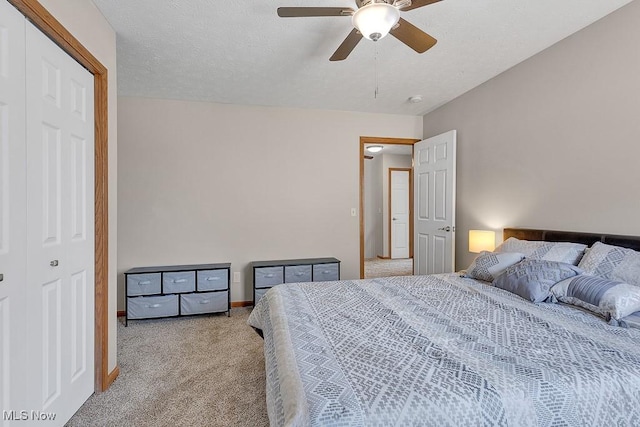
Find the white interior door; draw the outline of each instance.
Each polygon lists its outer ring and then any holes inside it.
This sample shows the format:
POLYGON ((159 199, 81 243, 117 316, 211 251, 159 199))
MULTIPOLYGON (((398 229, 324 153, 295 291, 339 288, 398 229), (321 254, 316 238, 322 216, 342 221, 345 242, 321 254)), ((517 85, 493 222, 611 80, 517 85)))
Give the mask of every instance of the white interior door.
MULTIPOLYGON (((24 36, 25 18, 4 0, 0 5, 0 408, 7 411, 18 410, 25 408, 26 385, 23 374, 26 370, 26 326, 27 316, 25 310, 26 295, 24 289, 26 270, 26 189, 24 117, 25 107, 25 57, 24 36)), ((8 426, 11 422, 1 413, 0 425, 8 426)))
POLYGON ((27 326, 28 366, 27 385, 31 394, 33 409, 56 414, 55 425, 63 425, 94 391, 94 161, 93 76, 32 25, 26 23, 26 89, 27 201, 27 292, 30 308, 27 326))
POLYGON ((407 170, 398 170, 390 169, 390 182, 389 189, 391 212, 390 232, 391 254, 391 259, 402 258, 409 258, 409 192, 410 172, 407 170))
POLYGON ((452 130, 443 134, 415 143, 414 149, 414 274, 429 274, 451 272, 455 269, 454 253, 455 249, 455 206, 456 184, 456 131, 452 130))

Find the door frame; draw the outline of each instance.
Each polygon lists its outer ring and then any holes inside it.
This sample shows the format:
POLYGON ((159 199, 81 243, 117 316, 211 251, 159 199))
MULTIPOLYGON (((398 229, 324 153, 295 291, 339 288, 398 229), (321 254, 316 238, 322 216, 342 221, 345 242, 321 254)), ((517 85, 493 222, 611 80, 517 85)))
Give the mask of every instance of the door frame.
MULTIPOLYGON (((375 137, 366 136, 360 136, 359 163, 359 213, 360 243, 360 279, 364 278, 364 255, 365 251, 364 238, 365 233, 364 228, 364 165, 365 147, 366 145, 381 144, 411 145, 412 146, 421 139, 405 138, 375 137)), ((409 238, 413 239, 412 234, 409 238)), ((413 218, 411 221, 413 227, 413 218)))
POLYGON ((57 20, 36 0, 7 0, 41 31, 58 45, 70 56, 90 72, 94 77, 94 94, 95 192, 94 198, 95 212, 95 306, 94 391, 99 392, 105 391, 119 374, 118 364, 110 374, 108 364, 108 325, 109 319, 108 300, 109 283, 108 238, 108 69, 99 61, 57 20))
POLYGON ((388 179, 388 220, 387 225, 388 229, 389 255, 389 259, 392 259, 392 217, 392 204, 391 179, 392 171, 408 171, 408 189, 409 207, 408 212, 409 234, 409 258, 413 259, 413 197, 414 199, 413 190, 413 168, 389 168, 388 179))

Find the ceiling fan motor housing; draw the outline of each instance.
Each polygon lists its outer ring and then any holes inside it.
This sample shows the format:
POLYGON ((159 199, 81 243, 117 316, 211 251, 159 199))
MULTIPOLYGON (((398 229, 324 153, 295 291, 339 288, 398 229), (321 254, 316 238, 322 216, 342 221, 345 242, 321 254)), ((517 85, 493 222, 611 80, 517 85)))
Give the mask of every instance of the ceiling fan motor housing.
POLYGON ((356 5, 357 3, 358 8, 360 8, 369 4, 376 3, 389 3, 387 4, 393 5, 400 2, 410 2, 410 0, 356 0, 356 5))

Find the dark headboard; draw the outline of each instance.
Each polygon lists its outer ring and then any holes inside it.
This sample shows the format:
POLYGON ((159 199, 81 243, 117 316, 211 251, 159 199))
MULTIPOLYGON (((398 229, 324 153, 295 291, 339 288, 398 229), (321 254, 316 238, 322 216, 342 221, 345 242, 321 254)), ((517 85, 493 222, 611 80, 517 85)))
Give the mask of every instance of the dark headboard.
POLYGON ((556 242, 567 242, 582 243, 589 246, 598 241, 608 244, 633 249, 640 252, 640 236, 634 236, 617 235, 566 231, 546 230, 515 228, 505 228, 503 231, 503 239, 505 240, 510 237, 514 237, 523 240, 547 241, 556 242))

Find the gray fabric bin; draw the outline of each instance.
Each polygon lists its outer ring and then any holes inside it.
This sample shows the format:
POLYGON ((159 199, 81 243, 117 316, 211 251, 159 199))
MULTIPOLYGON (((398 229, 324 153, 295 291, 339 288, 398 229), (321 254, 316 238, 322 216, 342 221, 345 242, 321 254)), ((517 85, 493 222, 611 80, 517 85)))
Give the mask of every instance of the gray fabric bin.
POLYGON ((197 272, 197 290, 200 291, 223 290, 227 289, 229 281, 227 269, 220 269, 218 270, 202 270, 197 272))
POLYGON ((182 315, 188 315, 228 311, 228 291, 222 292, 212 292, 180 295, 180 307, 182 315))
POLYGON ((127 296, 151 295, 161 293, 161 273, 144 273, 142 274, 131 274, 127 275, 127 296))
POLYGON ((127 313, 128 319, 138 319, 162 317, 177 316, 178 314, 178 295, 165 295, 163 296, 135 297, 127 299, 127 313))
POLYGON ((317 264, 313 266, 313 281, 330 281, 339 280, 339 265, 336 263, 329 263, 325 264, 317 264))
POLYGON ((184 272, 167 272, 163 273, 163 293, 167 294, 174 293, 178 293, 195 292, 195 271, 186 271, 184 272))
POLYGON ((254 305, 257 304, 259 300, 263 297, 270 288, 262 288, 258 289, 255 289, 255 300, 254 305))
POLYGON ((255 287, 260 288, 271 287, 271 286, 284 283, 283 270, 283 266, 277 266, 273 267, 263 267, 255 268, 254 275, 255 273, 255 287))
POLYGON ((296 265, 294 266, 285 266, 285 283, 306 282, 312 282, 312 265, 296 265))

